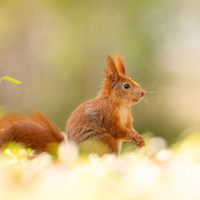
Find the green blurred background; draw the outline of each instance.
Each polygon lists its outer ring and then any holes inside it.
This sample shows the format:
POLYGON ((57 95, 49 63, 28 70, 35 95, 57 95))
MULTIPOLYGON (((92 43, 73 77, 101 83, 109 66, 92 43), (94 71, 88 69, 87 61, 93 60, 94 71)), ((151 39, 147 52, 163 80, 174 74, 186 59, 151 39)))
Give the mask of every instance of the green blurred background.
POLYGON ((149 100, 147 104, 143 101, 133 106, 134 126, 139 133, 150 131, 165 138, 169 144, 174 143, 181 132, 192 127, 199 129, 200 119, 200 0, 129 0, 123 1, 115 0, 107 0, 97 1, 87 0, 83 1, 77 0, 0 0, 0 77, 8 76, 22 81, 23 85, 17 85, 11 82, 2 81, 0 85, 0 106, 6 113, 15 112, 30 114, 36 108, 65 130, 66 121, 73 109, 83 102, 96 96, 101 87, 104 76, 102 70, 105 65, 105 56, 108 51, 113 57, 115 52, 119 52, 124 60, 128 76, 137 81, 146 89, 153 92, 146 93, 149 100))

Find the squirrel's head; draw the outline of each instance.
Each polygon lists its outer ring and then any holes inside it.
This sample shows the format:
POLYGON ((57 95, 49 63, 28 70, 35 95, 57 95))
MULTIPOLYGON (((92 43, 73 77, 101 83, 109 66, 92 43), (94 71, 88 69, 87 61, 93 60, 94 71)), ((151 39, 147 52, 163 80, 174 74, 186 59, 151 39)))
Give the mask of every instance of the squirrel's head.
POLYGON ((131 105, 135 104, 145 95, 145 91, 139 84, 135 82, 130 78, 125 75, 125 68, 124 63, 122 59, 119 54, 116 54, 116 61, 115 63, 113 59, 108 53, 107 58, 107 63, 108 69, 104 69, 106 79, 104 83, 105 89, 112 95, 113 99, 117 103, 121 105, 131 105))

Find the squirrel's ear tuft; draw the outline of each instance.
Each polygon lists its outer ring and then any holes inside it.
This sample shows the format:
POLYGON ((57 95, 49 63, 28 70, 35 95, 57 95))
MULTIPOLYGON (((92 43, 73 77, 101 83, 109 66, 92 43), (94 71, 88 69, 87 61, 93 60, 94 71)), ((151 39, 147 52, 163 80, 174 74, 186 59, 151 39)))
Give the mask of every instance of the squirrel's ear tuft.
POLYGON ((113 83, 115 83, 119 80, 119 76, 117 68, 113 59, 109 54, 107 54, 107 58, 106 62, 107 60, 107 65, 109 69, 110 70, 104 69, 105 74, 104 72, 104 74, 107 79, 108 80, 113 83))
POLYGON ((104 68, 104 74, 107 80, 109 80, 109 77, 110 73, 108 69, 104 68))
POLYGON ((121 57, 118 53, 114 54, 116 55, 116 63, 118 72, 124 75, 125 75, 125 66, 123 61, 121 57))

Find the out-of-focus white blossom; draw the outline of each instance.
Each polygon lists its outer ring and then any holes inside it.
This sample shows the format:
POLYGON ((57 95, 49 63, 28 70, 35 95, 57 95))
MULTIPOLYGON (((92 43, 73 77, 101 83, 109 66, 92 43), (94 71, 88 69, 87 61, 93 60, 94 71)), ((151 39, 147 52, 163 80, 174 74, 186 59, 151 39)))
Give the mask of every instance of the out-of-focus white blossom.
POLYGON ((199 155, 200 149, 200 141, 196 132, 185 137, 175 145, 168 149, 164 139, 156 137, 149 140, 145 148, 137 150, 118 156, 110 154, 106 154, 100 157, 98 154, 91 154, 86 158, 79 156, 77 147, 73 144, 65 143, 61 143, 58 149, 58 158, 53 160, 52 156, 47 153, 42 153, 34 158, 29 158, 26 154, 18 156, 9 149, 0 154, 0 193, 2 199, 19 200, 31 199, 29 200, 57 199, 61 200, 68 199, 93 199, 98 200, 102 199, 127 200, 131 199, 146 200, 166 200, 170 199, 175 200, 179 199, 184 200, 196 200, 200 199, 200 159, 199 155))

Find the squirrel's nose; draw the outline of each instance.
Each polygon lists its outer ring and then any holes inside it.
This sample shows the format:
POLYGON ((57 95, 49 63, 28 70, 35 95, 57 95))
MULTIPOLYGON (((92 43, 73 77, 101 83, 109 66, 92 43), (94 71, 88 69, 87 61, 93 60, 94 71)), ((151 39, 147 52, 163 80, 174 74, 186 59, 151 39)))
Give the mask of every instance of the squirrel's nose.
POLYGON ((145 90, 142 90, 141 92, 141 96, 142 98, 145 94, 146 93, 145 90))

